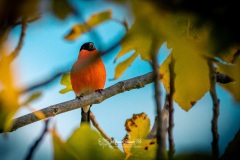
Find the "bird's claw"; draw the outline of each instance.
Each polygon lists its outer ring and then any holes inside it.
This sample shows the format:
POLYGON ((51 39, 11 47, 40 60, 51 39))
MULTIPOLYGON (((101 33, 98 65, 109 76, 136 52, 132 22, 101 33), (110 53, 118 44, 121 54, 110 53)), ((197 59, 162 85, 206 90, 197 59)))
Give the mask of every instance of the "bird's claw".
POLYGON ((100 93, 104 90, 102 89, 98 89, 94 91, 101 94, 103 93, 100 93))
POLYGON ((76 96, 76 99, 80 99, 79 100, 84 96, 82 95, 78 96, 76 96))

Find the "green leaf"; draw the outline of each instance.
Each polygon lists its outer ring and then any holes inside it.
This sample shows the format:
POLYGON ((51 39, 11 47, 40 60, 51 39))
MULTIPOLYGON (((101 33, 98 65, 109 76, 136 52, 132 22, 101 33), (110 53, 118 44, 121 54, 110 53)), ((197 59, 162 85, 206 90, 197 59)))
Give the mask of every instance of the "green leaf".
POLYGON ((69 147, 60 137, 55 130, 55 129, 51 131, 52 135, 52 138, 54 154, 54 159, 59 160, 64 160, 66 159, 73 160, 77 159, 77 156, 69 147))
POLYGON ((57 17, 62 20, 66 19, 68 15, 74 12, 74 11, 73 7, 69 4, 68 0, 52 0, 52 11, 55 15, 57 17))
POLYGON ((60 94, 64 94, 72 90, 71 81, 70 77, 70 73, 67 73, 63 74, 61 81, 59 82, 66 87, 58 92, 62 93, 60 94))
POLYGON ((90 160, 94 159, 115 160, 119 160, 124 158, 124 157, 123 153, 115 149, 109 147, 103 146, 102 147, 102 143, 98 143, 102 140, 102 137, 96 131, 91 129, 90 125, 84 124, 80 128, 76 129, 73 133, 68 139, 67 141, 61 141, 60 138, 56 138, 53 134, 54 152, 54 158, 56 159, 60 158, 61 159, 79 159, 90 160), (62 156, 66 156, 64 158, 60 157, 62 156))
POLYGON ((219 63, 216 64, 219 66, 218 71, 221 73, 226 74, 235 80, 233 81, 235 82, 233 82, 226 84, 220 84, 221 88, 222 87, 231 93, 236 101, 239 102, 240 102, 240 75, 239 77, 240 69, 240 58, 238 58, 238 59, 234 65, 230 65, 219 63))
POLYGON ((137 52, 136 52, 132 54, 129 58, 124 61, 119 63, 116 68, 115 70, 115 74, 114 79, 116 79, 120 77, 124 72, 132 63, 137 57, 138 56, 137 52))
POLYGON ((81 35, 87 32, 88 32, 98 25, 106 21, 111 19, 112 10, 108 10, 106 11, 100 12, 92 15, 87 21, 86 23, 77 24, 73 26, 71 30, 65 37, 66 40, 72 41, 76 39, 81 35))
POLYGON ((23 106, 28 104, 38 99, 42 96, 42 92, 35 92, 31 94, 22 104, 23 106))

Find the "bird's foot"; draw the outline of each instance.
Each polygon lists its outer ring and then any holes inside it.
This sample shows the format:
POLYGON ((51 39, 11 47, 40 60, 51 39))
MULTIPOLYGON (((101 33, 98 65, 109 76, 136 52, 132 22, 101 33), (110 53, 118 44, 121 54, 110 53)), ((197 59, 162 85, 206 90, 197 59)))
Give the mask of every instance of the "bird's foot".
POLYGON ((98 89, 96 90, 94 91, 101 94, 102 94, 103 89, 98 89))
POLYGON ((76 96, 76 99, 82 100, 80 99, 84 96, 82 95, 78 96, 76 96))

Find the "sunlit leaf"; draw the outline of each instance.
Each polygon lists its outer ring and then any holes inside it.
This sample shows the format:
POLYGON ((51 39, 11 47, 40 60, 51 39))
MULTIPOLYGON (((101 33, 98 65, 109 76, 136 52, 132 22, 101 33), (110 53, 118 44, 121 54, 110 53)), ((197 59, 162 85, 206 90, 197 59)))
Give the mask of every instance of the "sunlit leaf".
POLYGON ((60 82, 61 84, 65 86, 65 88, 59 91, 61 94, 64 94, 72 90, 71 80, 70 77, 70 73, 65 73, 65 75, 64 73, 60 82))
POLYGON ((98 25, 106 21, 111 19, 111 14, 112 14, 111 10, 107 10, 107 11, 100 12, 92 15, 87 21, 87 22, 79 24, 74 25, 71 30, 65 37, 66 40, 68 40, 72 41, 76 39, 81 35, 91 30, 98 25))
POLYGON ((126 159, 130 160, 132 159, 147 160, 151 159, 155 159, 157 145, 156 143, 156 139, 151 139, 153 140, 146 139, 146 138, 150 131, 150 121, 146 114, 144 113, 140 113, 142 114, 134 114, 132 118, 127 120, 125 124, 126 130, 128 133, 125 137, 123 141, 122 140, 123 149, 127 156, 126 159))
POLYGON ((235 82, 233 82, 226 84, 220 84, 220 86, 221 86, 227 90, 232 94, 236 101, 240 102, 240 74, 239 76, 240 72, 240 58, 238 58, 238 59, 234 65, 228 65, 220 63, 218 63, 216 64, 220 67, 218 69, 220 73, 226 74, 235 80, 233 81, 235 82))
MULTIPOLYGON (((204 59, 198 51, 193 48, 185 47, 184 43, 181 43, 182 46, 178 46, 176 45, 171 54, 173 54, 175 60, 174 71, 176 75, 175 79, 174 88, 175 90, 173 98, 178 103, 180 107, 187 111, 199 100, 209 91, 210 87, 209 82, 210 84, 209 75, 209 70, 206 59, 204 59)), ((168 57, 160 68, 160 73, 162 76, 162 80, 164 84, 165 89, 169 94, 169 64, 171 60, 171 55, 168 57)), ((190 44, 190 42, 187 43, 190 44)))
MULTIPOLYGON (((4 54, 4 51, 0 50, 0 58, 1 56, 0 63, 0 109, 0 129, 7 131, 10 129, 12 121, 12 119, 17 110, 19 109, 20 105, 18 104, 18 100, 19 94, 14 85, 14 82, 12 66, 10 66, 12 61, 9 57, 4 54)), ((14 67, 13 67, 14 70, 16 68, 14 67)))
POLYGON ((66 19, 68 15, 74 12, 74 9, 73 8, 68 1, 69 0, 52 0, 52 10, 53 12, 56 16, 57 17, 62 20, 66 19))
POLYGON ((42 96, 42 92, 35 92, 31 94, 21 105, 23 105, 23 106, 28 104, 38 99, 42 96))
POLYGON ((138 55, 136 51, 135 53, 134 53, 126 60, 118 64, 115 70, 115 74, 114 79, 116 79, 120 77, 124 72, 132 63, 137 57, 138 55))
POLYGON ((55 159, 63 159, 65 158, 61 158, 62 155, 66 153, 65 159, 72 159, 72 158, 77 159, 83 159, 87 160, 98 159, 110 160, 114 159, 118 160, 123 159, 123 153, 115 149, 111 148, 107 146, 103 146, 101 142, 100 144, 99 141, 103 139, 102 138, 96 131, 92 130, 90 126, 86 125, 82 124, 80 128, 76 129, 68 139, 68 140, 64 142, 60 138, 53 135, 54 151, 54 155, 55 159))

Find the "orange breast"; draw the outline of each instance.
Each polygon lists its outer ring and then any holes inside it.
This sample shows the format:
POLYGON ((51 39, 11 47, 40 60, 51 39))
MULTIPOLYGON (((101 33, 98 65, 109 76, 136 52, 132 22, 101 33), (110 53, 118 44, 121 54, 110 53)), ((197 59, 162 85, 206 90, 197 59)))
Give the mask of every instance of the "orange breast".
POLYGON ((101 58, 100 58, 97 60, 88 65, 83 68, 81 67, 79 70, 79 66, 88 60, 93 57, 97 54, 97 50, 91 51, 82 50, 79 56, 77 61, 74 64, 71 70, 71 75, 70 73, 71 78, 71 82, 73 90, 77 96, 90 94, 96 90, 101 89, 103 89, 105 84, 106 78, 106 72, 104 64, 101 58))

